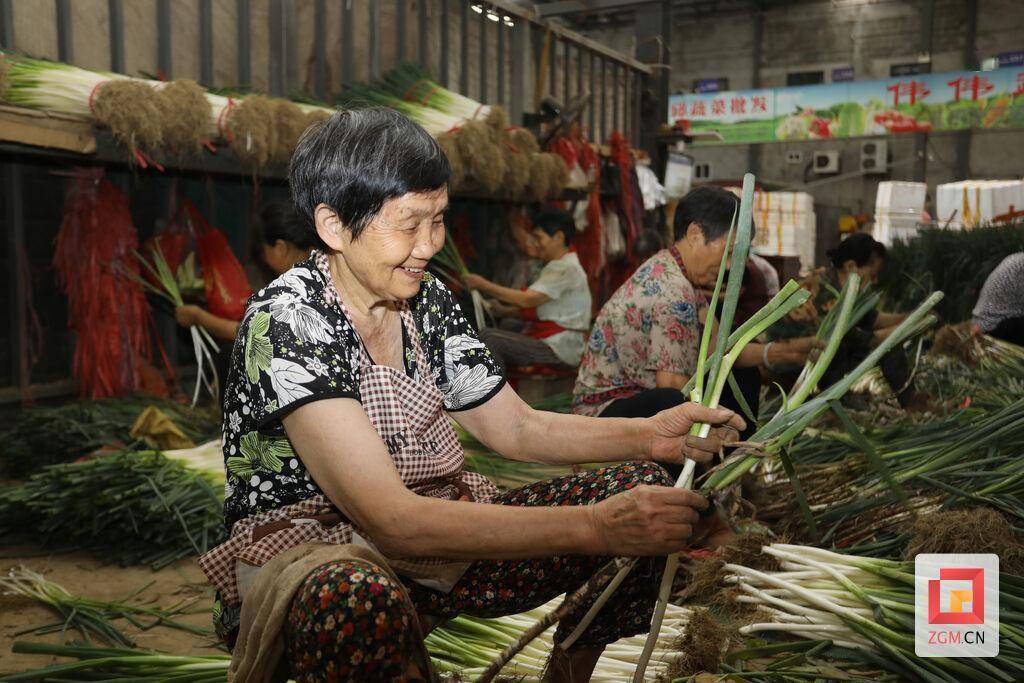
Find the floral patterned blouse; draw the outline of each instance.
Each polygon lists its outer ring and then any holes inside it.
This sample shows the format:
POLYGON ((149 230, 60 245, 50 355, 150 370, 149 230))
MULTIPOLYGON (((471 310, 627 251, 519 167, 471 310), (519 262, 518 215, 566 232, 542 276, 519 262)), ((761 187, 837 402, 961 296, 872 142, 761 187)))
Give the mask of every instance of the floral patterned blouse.
POLYGON ((678 252, 674 247, 659 252, 646 261, 613 295, 601 310, 592 329, 581 363, 574 390, 572 409, 576 414, 597 416, 614 400, 631 397, 644 390, 656 388, 656 372, 663 371, 689 376, 695 371, 702 328, 698 313, 706 304, 705 298, 686 278, 678 252))
MULTIPOLYGON (((225 490, 225 520, 229 529, 239 519, 297 502, 322 493, 294 451, 283 428, 282 417, 304 403, 327 398, 346 397, 359 400, 360 339, 340 307, 324 298, 331 274, 318 268, 315 253, 266 286, 250 299, 233 348, 224 396, 223 447, 227 479, 225 490)), ((443 394, 446 411, 466 410, 483 404, 498 392, 505 381, 498 366, 461 311, 449 289, 427 273, 417 296, 408 301, 433 380, 443 394)), ((414 352, 403 326, 405 369, 410 378, 419 375, 414 352)))

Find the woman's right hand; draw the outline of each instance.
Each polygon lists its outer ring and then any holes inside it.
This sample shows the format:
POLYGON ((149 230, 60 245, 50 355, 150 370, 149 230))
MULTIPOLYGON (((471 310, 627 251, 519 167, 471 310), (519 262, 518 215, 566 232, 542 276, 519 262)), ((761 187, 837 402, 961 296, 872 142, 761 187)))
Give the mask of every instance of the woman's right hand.
POLYGON ((175 308, 175 317, 179 325, 183 327, 191 327, 200 324, 203 309, 198 306, 190 304, 186 304, 175 308))
POLYGON ((685 549, 701 512, 708 507, 708 501, 693 491, 663 486, 642 485, 615 495, 593 506, 593 517, 598 543, 598 554, 620 556, 637 556, 666 555, 685 549))

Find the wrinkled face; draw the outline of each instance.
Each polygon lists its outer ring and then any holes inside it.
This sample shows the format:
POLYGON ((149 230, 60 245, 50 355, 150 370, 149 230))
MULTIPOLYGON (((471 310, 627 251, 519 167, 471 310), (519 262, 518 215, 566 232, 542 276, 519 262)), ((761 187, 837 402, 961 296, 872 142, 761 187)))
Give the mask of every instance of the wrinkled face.
POLYGON ((533 240, 535 247, 536 257, 546 261, 550 261, 559 257, 561 252, 565 245, 563 233, 559 232, 555 236, 551 236, 539 228, 532 233, 533 240))
MULTIPOLYGON (((694 286, 705 289, 713 290, 726 246, 726 235, 722 236, 709 242, 705 241, 703 231, 695 224, 691 223, 685 238, 689 244, 692 257, 687 264, 687 277, 694 286)), ((728 260, 726 266, 727 270, 729 266, 728 260)))
POLYGON ((445 238, 444 215, 448 205, 447 188, 424 193, 411 193, 386 201, 381 210, 356 240, 346 231, 341 240, 340 249, 347 265, 362 287, 373 296, 382 301, 394 301, 412 298, 418 293, 428 262, 443 246, 445 238))

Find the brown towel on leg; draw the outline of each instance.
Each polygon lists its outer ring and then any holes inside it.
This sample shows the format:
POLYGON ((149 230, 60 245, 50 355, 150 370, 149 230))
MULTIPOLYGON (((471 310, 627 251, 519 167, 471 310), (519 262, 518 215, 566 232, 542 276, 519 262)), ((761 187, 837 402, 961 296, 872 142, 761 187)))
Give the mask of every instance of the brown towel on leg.
MULTIPOLYGON (((242 605, 239 633, 228 674, 228 682, 251 683, 275 683, 286 679, 280 676, 280 671, 287 671, 287 666, 282 666, 285 652, 284 625, 294 597, 310 573, 319 566, 334 561, 360 560, 370 562, 382 568, 401 590, 406 600, 410 600, 403 585, 380 554, 364 546, 317 543, 306 543, 279 554, 258 571, 246 593, 242 605)), ((418 650, 417 656, 420 671, 433 681, 433 674, 418 622, 414 620, 418 650)))

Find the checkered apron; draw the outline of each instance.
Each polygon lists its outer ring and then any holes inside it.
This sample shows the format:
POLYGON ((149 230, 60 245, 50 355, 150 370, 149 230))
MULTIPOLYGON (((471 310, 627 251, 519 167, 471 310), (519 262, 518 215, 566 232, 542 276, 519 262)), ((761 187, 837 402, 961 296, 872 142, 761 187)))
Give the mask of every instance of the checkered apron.
MULTIPOLYGON (((499 490, 481 474, 466 471, 463 449, 443 406, 443 395, 434 382, 411 312, 404 302, 400 306, 400 317, 415 354, 416 364, 415 378, 390 366, 374 365, 360 342, 360 390, 362 406, 390 453, 396 468, 405 485, 419 495, 450 500, 467 500, 489 503, 499 490)), ((316 541, 373 545, 372 540, 358 529, 322 494, 300 502, 242 519, 235 523, 229 540, 200 557, 199 563, 211 583, 220 591, 223 601, 233 603, 240 601, 236 566, 239 561, 259 568, 278 554, 301 543, 316 541)), ((427 586, 448 592, 468 566, 469 562, 453 562, 439 558, 407 559, 388 557, 388 564, 392 570, 427 586)), ((328 302, 338 305, 349 321, 353 320, 333 285, 326 257, 320 252, 315 260, 329 282, 324 292, 328 302)))

